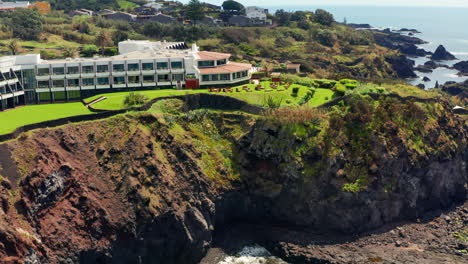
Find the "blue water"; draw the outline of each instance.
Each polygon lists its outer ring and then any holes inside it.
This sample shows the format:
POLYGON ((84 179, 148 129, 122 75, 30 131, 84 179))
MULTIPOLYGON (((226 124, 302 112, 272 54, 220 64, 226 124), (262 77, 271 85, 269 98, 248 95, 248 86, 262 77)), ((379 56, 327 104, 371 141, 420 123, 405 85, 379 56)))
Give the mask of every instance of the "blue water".
MULTIPOLYGON (((423 33, 415 35, 418 37, 430 43, 420 47, 433 52, 441 43, 460 60, 468 60, 468 8, 447 8, 425 7, 392 7, 370 6, 267 6, 271 13, 278 9, 283 9, 288 11, 303 10, 313 10, 320 8, 327 10, 334 14, 336 20, 342 22, 346 17, 347 23, 365 23, 370 24, 375 27, 396 29, 405 28, 410 28, 417 29, 423 33)), ((432 81, 424 84, 428 87, 433 87, 437 79, 441 84, 447 81, 464 81, 467 77, 457 77, 456 71, 439 68, 431 74, 426 74, 420 73, 421 76, 428 76, 432 81)), ((429 59, 426 58, 415 59, 417 65, 423 63, 429 59)), ((409 81, 414 84, 423 83, 420 79, 409 81)), ((449 66, 458 61, 443 62, 449 66)))

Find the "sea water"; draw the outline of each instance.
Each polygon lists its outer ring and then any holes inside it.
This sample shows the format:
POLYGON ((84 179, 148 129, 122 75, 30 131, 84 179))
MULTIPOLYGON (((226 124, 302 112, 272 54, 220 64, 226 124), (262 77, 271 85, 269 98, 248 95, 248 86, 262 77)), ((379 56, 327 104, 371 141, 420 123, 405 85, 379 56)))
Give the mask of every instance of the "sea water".
MULTIPOLYGON (((397 29, 406 28, 420 30, 421 34, 414 35, 430 43, 421 45, 421 48, 434 52, 438 45, 444 45, 447 50, 456 56, 460 60, 441 62, 450 66, 461 60, 468 60, 468 8, 420 7, 394 7, 372 6, 315 6, 311 5, 305 6, 283 5, 285 6, 266 6, 272 14, 278 9, 283 9, 287 11, 304 10, 314 11, 315 9, 320 8, 327 10, 332 13, 337 21, 342 22, 346 19, 347 23, 369 24, 375 27, 397 29)), ((457 76, 457 71, 444 68, 438 68, 432 73, 417 73, 420 77, 409 82, 415 85, 421 83, 430 88, 434 87, 436 81, 442 84, 448 81, 462 82, 468 78, 457 76), (424 76, 430 77, 431 82, 421 82, 424 76)), ((421 57, 419 58, 411 58, 416 61, 416 65, 420 65, 429 60, 428 58, 421 57)))
POLYGON ((276 257, 272 256, 270 252, 264 248, 260 246, 256 245, 250 245, 242 248, 239 252, 232 256, 227 256, 220 262, 217 264, 286 264, 288 263, 276 257))

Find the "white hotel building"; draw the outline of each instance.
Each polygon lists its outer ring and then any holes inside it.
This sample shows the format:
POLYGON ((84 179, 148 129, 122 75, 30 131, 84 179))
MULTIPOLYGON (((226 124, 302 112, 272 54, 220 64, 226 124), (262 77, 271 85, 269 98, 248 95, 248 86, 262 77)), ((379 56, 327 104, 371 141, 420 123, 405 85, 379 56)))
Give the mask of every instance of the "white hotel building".
POLYGON ((27 102, 51 101, 77 99, 97 94, 118 91, 166 88, 193 89, 203 87, 235 85, 249 81, 252 68, 251 64, 229 62, 230 54, 213 52, 199 51, 195 44, 189 49, 184 42, 157 42, 128 40, 119 43, 119 55, 111 57, 77 58, 69 58, 61 60, 42 60, 39 54, 5 57, 10 59, 12 70, 18 72, 19 84, 25 87, 23 92, 27 102))

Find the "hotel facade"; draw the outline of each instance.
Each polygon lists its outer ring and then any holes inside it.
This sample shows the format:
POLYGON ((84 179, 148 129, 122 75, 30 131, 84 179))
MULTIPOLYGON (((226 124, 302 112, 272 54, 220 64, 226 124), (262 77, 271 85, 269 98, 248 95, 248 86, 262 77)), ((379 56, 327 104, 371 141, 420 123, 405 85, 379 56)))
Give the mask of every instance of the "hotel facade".
MULTIPOLYGON (((15 89, 11 88, 7 91, 17 91, 17 96, 22 92, 23 98, 21 102, 31 103, 73 100, 90 96, 101 93, 135 90, 169 88, 186 89, 192 89, 215 86, 229 86, 247 82, 251 78, 252 64, 237 63, 229 61, 231 54, 213 52, 199 51, 195 43, 190 49, 184 42, 157 42, 128 40, 119 43, 119 55, 111 57, 77 58, 69 58, 61 60, 42 60, 38 54, 4 57, 5 65, 2 69, 2 73, 10 72, 17 73, 7 82, 11 87, 15 83, 15 89)), ((14 106, 10 102, 7 107, 14 106)))

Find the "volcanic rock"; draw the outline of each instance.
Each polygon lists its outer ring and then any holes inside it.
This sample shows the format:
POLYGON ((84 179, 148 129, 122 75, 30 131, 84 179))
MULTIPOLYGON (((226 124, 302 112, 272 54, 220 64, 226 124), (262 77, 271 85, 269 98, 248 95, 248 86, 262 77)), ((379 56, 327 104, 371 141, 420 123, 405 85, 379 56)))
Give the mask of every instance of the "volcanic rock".
POLYGON ((434 60, 455 60, 456 58, 454 55, 447 51, 443 45, 440 45, 436 50, 432 56, 431 58, 434 60))

